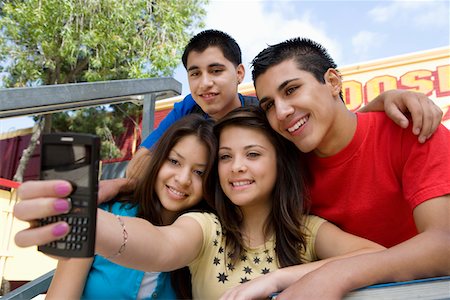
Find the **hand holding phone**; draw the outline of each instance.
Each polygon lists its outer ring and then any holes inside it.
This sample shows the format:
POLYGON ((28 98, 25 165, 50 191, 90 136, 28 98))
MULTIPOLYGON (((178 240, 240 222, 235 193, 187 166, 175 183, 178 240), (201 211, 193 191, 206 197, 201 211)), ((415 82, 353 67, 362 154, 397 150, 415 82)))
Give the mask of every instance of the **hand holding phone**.
POLYGON ((92 257, 95 252, 95 241, 99 161, 100 151, 100 140, 96 135, 73 133, 52 133, 42 135, 41 148, 41 169, 40 176, 42 180, 57 179, 63 179, 71 182, 73 189, 72 193, 68 197, 72 207, 67 214, 40 219, 41 226, 60 221, 66 221, 72 229, 64 238, 38 247, 38 250, 48 254, 65 257, 92 257))

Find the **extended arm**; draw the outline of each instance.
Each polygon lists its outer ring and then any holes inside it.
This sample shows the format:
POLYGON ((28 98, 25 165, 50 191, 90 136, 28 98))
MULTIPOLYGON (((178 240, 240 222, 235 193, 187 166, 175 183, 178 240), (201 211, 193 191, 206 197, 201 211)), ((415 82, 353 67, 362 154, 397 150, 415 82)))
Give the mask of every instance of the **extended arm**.
POLYGON ((317 257, 322 260, 300 265, 283 268, 252 280, 228 291, 223 295, 222 299, 245 299, 266 298, 272 294, 283 290, 307 274, 315 270, 332 261, 361 254, 374 252, 383 250, 385 248, 371 241, 352 235, 341 230, 337 227, 329 222, 325 222, 320 227, 316 237, 315 246, 317 257))
POLYGON ((382 93, 360 109, 359 112, 380 111, 385 111, 386 113, 395 123, 403 128, 407 128, 409 124, 407 116, 408 112, 410 114, 413 124, 412 128, 414 134, 418 136, 419 142, 424 143, 435 131, 441 122, 443 114, 442 110, 430 99, 425 94, 416 92, 401 90, 390 90, 382 93))
MULTIPOLYGON (((137 218, 120 217, 124 222, 128 237, 125 249, 122 254, 110 260, 127 267, 147 271, 169 271, 188 265, 198 254, 202 246, 203 234, 201 227, 197 221, 188 217, 181 217, 170 226, 154 226, 145 220, 137 218)), ((14 206, 14 216, 21 220, 32 222, 37 219, 54 215, 61 214, 55 208, 54 203, 70 194, 71 186, 68 182, 59 180, 50 181, 29 181, 22 184, 19 188, 18 193, 21 200, 14 206)), ((124 240, 123 228, 118 220, 114 215, 102 210, 98 210, 97 219, 96 246, 96 252, 105 257, 111 256, 118 252, 124 240)), ((68 223, 59 222, 42 227, 32 227, 16 234, 15 239, 17 245, 21 247, 36 245, 41 245, 65 236, 69 231, 68 223)))
MULTIPOLYGON (((121 217, 124 223, 128 236, 125 249, 122 254, 111 259, 118 264, 131 268, 147 271, 153 271, 162 272, 174 270, 186 266, 196 258, 201 248, 203 239, 203 233, 201 227, 194 219, 187 217, 179 217, 172 225, 166 226, 155 226, 143 219, 126 217, 121 217)), ((101 255, 106 257, 115 255, 123 243, 123 228, 114 215, 104 211, 98 211, 96 247, 96 252, 101 255)))
POLYGON ((412 238, 391 248, 375 253, 370 253, 331 262, 303 277, 280 294, 278 299, 292 299, 293 294, 298 299, 310 299, 314 298, 339 299, 352 290, 377 283, 402 281, 430 277, 450 275, 450 260, 448 255, 450 247, 450 194, 426 201, 415 208, 414 217, 419 234, 412 238))
POLYGON ((79 259, 73 258, 71 259, 58 261, 58 264, 49 288, 46 295, 46 299, 80 299, 84 289, 85 282, 91 266, 93 259, 89 258, 85 259, 79 259))

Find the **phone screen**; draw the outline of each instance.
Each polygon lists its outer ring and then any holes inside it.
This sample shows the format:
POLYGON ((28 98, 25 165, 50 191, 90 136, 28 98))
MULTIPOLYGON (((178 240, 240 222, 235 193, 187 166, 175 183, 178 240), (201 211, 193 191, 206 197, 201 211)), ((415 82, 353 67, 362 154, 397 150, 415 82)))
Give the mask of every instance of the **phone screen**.
POLYGON ((50 133, 42 135, 41 148, 41 163, 40 178, 44 180, 60 179, 69 181, 72 185, 72 192, 66 197, 71 203, 71 210, 64 214, 40 219, 40 225, 45 226, 60 220, 70 224, 70 232, 60 239, 38 247, 38 250, 48 254, 67 257, 92 257, 95 253, 95 239, 97 204, 98 175, 100 140, 97 136, 77 133, 50 133))
POLYGON ((87 188, 91 179, 92 174, 90 174, 91 154, 91 147, 88 145, 66 144, 44 144, 42 149, 41 174, 41 179, 54 179, 56 178, 70 181, 78 187, 83 187, 87 188))

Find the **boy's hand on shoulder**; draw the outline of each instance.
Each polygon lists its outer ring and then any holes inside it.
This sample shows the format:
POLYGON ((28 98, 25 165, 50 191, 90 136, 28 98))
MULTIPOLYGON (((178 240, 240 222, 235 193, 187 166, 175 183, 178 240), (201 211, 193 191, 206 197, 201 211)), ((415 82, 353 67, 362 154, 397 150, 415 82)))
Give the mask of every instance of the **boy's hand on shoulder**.
POLYGON ((136 187, 136 180, 128 178, 117 178, 115 179, 111 179, 103 180, 99 181, 98 200, 98 204, 102 204, 111 200, 122 194, 131 194, 136 187))
POLYGON ((387 115, 397 124, 403 128, 407 128, 409 125, 409 121, 406 115, 410 114, 413 124, 412 126, 413 134, 418 135, 419 142, 422 143, 429 139, 438 127, 441 122, 443 114, 442 110, 429 98, 425 94, 411 91, 399 90, 385 91, 384 108, 387 115))

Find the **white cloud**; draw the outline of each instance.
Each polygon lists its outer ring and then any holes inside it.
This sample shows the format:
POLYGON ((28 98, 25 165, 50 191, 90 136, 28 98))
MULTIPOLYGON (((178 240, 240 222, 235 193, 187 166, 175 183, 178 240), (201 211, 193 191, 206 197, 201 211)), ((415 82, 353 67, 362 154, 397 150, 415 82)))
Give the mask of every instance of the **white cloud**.
POLYGON ((391 19, 395 12, 392 8, 392 4, 388 6, 378 6, 373 9, 368 13, 370 17, 374 19, 374 21, 378 22, 383 23, 391 19))
MULTIPOLYGON (((294 1, 274 0, 263 1, 253 0, 210 0, 205 21, 206 27, 225 31, 235 38, 241 47, 243 54, 243 63, 247 70, 245 79, 246 83, 251 80, 250 63, 254 56, 270 44, 277 43, 296 36, 304 36, 317 41, 326 47, 338 65, 352 64, 356 62, 400 54, 406 51, 403 47, 399 53, 398 49, 406 38, 409 43, 413 39, 417 41, 427 40, 416 44, 422 44, 414 50, 426 49, 430 47, 441 46, 440 42, 434 43, 432 37, 436 34, 436 40, 442 40, 442 34, 448 36, 449 18, 448 14, 450 2, 446 0, 417 0, 362 1, 357 5, 352 6, 352 1, 330 0, 298 0, 294 1), (343 22, 339 22, 338 18, 347 18, 343 22)), ((183 93, 189 93, 185 69, 181 67, 177 69, 175 77, 183 83, 183 93)))
POLYGON ((206 21, 206 28, 211 28, 221 30, 229 34, 236 39, 240 46, 243 54, 243 63, 247 70, 245 82, 251 81, 250 70, 250 62, 256 55, 268 45, 277 43, 293 37, 302 36, 310 38, 320 43, 325 46, 336 61, 339 61, 341 54, 341 48, 338 42, 326 34, 319 22, 312 23, 313 16, 307 10, 300 16, 293 14, 292 8, 286 11, 289 7, 280 3, 276 3, 276 8, 269 11, 265 10, 263 1, 211 1, 209 5, 206 21))
POLYGON ((356 60, 367 60, 368 56, 373 49, 377 45, 382 45, 386 38, 384 35, 376 32, 366 31, 361 31, 352 37, 352 51, 358 56, 356 60))
POLYGON ((436 0, 411 0, 407 1, 403 0, 395 0, 397 1, 383 2, 380 3, 389 3, 386 5, 379 5, 368 12, 369 16, 375 21, 381 23, 387 23, 394 19, 403 23, 410 24, 416 27, 429 26, 437 27, 448 26, 449 21, 449 5, 448 1, 436 0))
POLYGON ((430 26, 439 28, 444 27, 442 28, 447 28, 448 33, 450 14, 449 12, 450 6, 447 1, 447 5, 443 2, 434 6, 430 9, 424 10, 416 19, 416 23, 419 27, 423 27, 430 26))

